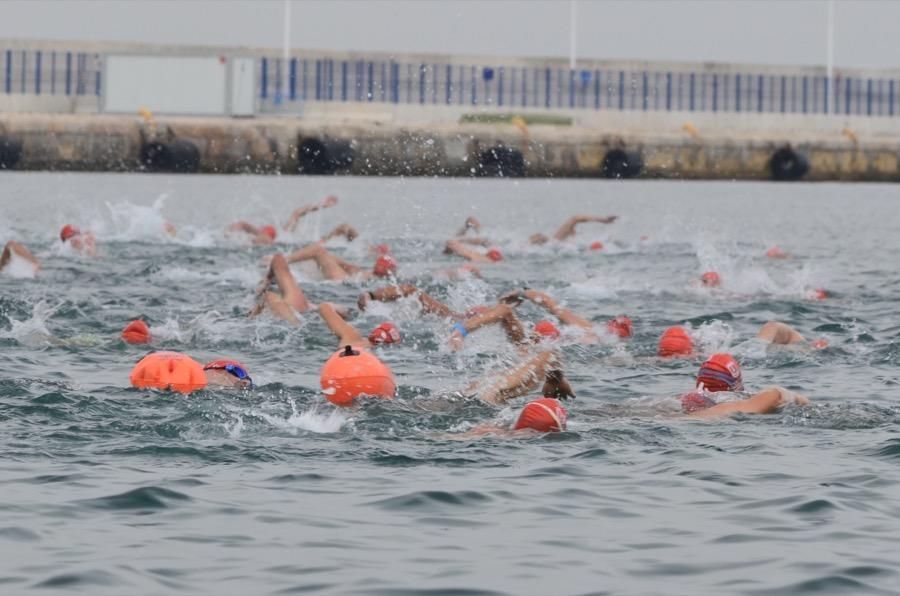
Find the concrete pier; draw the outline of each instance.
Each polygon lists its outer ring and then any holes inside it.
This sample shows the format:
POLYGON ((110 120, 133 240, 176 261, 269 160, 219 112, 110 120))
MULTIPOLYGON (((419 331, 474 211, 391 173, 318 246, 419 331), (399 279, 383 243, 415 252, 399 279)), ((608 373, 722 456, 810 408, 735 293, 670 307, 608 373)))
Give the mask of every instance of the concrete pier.
POLYGON ((808 118, 776 118, 767 129, 734 127, 706 127, 702 117, 679 122, 680 118, 623 118, 621 112, 580 125, 558 113, 542 118, 535 112, 492 116, 493 122, 397 122, 389 119, 311 115, 302 119, 279 117, 245 119, 92 115, 0 114, 0 168, 22 170, 148 171, 236 173, 327 174, 394 176, 489 176, 725 179, 836 180, 900 181, 900 132, 865 128, 872 120, 829 122, 818 127, 808 118))

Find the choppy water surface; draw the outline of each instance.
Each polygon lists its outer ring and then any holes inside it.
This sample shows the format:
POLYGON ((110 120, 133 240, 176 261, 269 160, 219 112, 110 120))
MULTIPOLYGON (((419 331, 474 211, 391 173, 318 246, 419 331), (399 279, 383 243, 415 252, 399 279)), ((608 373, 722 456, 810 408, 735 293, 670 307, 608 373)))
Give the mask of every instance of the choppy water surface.
MULTIPOLYGON (((96 594, 244 594, 311 593, 549 594, 900 593, 897 555, 900 538, 898 398, 900 221, 894 186, 552 181, 492 181, 2 173, 0 177, 0 240, 20 239, 45 263, 37 279, 0 277, 0 588, 8 594, 57 589, 96 594), (359 241, 334 245, 348 261, 369 262, 366 242, 390 242, 401 264, 401 275, 462 310, 524 284, 543 289, 599 324, 622 312, 636 321, 633 340, 561 349, 579 399, 570 403, 570 430, 547 437, 450 439, 481 422, 510 423, 524 399, 502 410, 449 395, 514 358, 498 332, 474 333, 458 355, 445 349, 448 322, 419 317, 412 301, 377 307, 352 321, 364 330, 389 317, 407 333, 404 344, 383 353, 400 382, 400 399, 339 411, 318 392, 318 369, 336 343, 314 314, 297 329, 269 317, 245 319, 268 249, 250 247, 222 233, 230 221, 281 222, 293 208, 332 192, 341 197, 337 208, 312 215, 276 248, 288 251, 346 220, 361 229, 359 241), (816 405, 769 416, 705 423, 680 421, 664 414, 672 396, 691 388, 698 360, 661 363, 653 357, 657 338, 665 325, 690 323, 706 352, 727 349, 739 355, 750 390, 778 383, 813 397, 816 405), (147 351, 117 339, 124 324, 141 313, 149 318, 160 348, 187 352, 199 360, 230 356, 245 360, 260 387, 246 395, 207 390, 187 397, 128 389, 130 367, 147 351), (486 281, 449 282, 431 274, 456 262, 440 250, 468 213, 478 216, 507 259, 484 269, 486 281), (768 319, 780 319, 831 345, 823 351, 767 350, 749 340, 768 319), (533 231, 551 232, 571 213, 620 214, 614 226, 585 225, 570 244, 533 248, 524 242, 533 231), (96 231, 102 255, 97 260, 73 256, 61 248, 55 236, 67 221, 96 231), (710 268, 725 279, 722 290, 700 290, 693 280, 710 268), (763 259, 765 248, 777 243, 795 256, 782 262, 763 259), (826 287, 829 300, 810 301, 808 290, 826 287), (179 226, 174 240, 163 233, 164 218, 179 226), (595 239, 607 245, 600 254, 584 250, 595 239)), ((294 267, 311 300, 352 305, 366 285, 323 282, 312 268, 294 267)), ((519 314, 534 322, 542 314, 526 305, 519 314)))

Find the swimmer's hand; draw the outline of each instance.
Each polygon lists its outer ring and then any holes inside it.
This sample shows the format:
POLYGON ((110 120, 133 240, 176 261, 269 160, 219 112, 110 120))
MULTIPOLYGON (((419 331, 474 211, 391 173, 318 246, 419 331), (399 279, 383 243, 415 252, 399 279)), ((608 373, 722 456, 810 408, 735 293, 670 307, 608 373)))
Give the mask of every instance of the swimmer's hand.
POLYGON ((547 371, 545 382, 542 389, 542 393, 545 397, 549 397, 564 400, 570 398, 575 399, 576 397, 571 386, 560 370, 547 371))
POLYGON ((798 394, 782 387, 774 387, 779 392, 781 400, 779 407, 784 407, 785 405, 792 404, 803 406, 810 405, 810 400, 808 397, 798 394))
POLYGON ((338 197, 332 195, 328 195, 321 204, 321 208, 328 208, 333 206, 338 203, 338 197))
POLYGON ((357 305, 360 311, 365 311, 368 303, 370 299, 374 299, 374 294, 371 291, 362 293, 359 297, 358 296, 357 305))

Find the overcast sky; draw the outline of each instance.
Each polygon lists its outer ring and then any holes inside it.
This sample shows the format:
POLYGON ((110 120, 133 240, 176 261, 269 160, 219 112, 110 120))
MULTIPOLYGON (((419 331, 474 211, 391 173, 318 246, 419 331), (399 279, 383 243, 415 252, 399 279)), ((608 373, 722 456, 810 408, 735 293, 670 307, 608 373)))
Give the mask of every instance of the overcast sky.
MULTIPOLYGON (((578 55, 591 58, 649 59, 822 65, 826 59, 826 0, 690 0, 633 0, 629 1, 577 0, 578 55)), ((569 51, 569 0, 292 0, 292 46, 296 48, 427 52, 525 56, 567 56, 569 51)), ((225 45, 281 46, 284 0, 0 0, 0 37, 225 45)), ((835 64, 839 66, 900 67, 900 2, 889 0, 836 0, 835 64)))

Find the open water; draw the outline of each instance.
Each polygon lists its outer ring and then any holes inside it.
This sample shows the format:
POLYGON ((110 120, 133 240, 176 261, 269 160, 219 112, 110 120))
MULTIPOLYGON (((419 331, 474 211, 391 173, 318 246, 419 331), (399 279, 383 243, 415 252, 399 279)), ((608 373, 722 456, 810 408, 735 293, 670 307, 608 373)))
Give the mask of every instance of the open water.
MULTIPOLYGON (((900 442, 898 407, 900 219, 895 185, 373 179, 4 173, 0 177, 0 241, 19 239, 44 262, 37 278, 0 276, 0 594, 63 592, 92 594, 900 594, 900 442), (525 398, 500 409, 455 396, 454 391, 515 361, 514 353, 493 329, 473 334, 460 354, 447 350, 448 322, 418 315, 414 301, 380 306, 352 320, 364 331, 389 317, 407 334, 404 343, 381 353, 399 378, 399 398, 342 410, 326 403, 318 389, 318 370, 336 342, 313 313, 296 329, 270 317, 246 319, 264 255, 302 245, 343 220, 360 228, 360 240, 333 245, 348 261, 371 262, 366 243, 389 242, 400 263, 400 274, 459 309, 490 302, 501 292, 527 285, 545 290, 598 325, 623 312, 635 320, 634 338, 560 348, 578 398, 569 404, 570 430, 546 436, 458 438, 479 423, 510 424, 525 398), (657 338, 666 325, 689 324, 705 353, 730 349, 741 361, 748 390, 779 384, 812 397, 814 405, 772 415, 703 423, 677 419, 673 397, 691 388, 700 358, 663 362, 654 357, 657 338), (128 371, 147 350, 119 340, 123 324, 140 314, 149 318, 158 349, 182 350, 200 360, 231 356, 246 362, 259 387, 251 392, 204 391, 187 396, 130 389, 128 371), (484 269, 485 280, 448 281, 433 272, 459 262, 440 250, 469 213, 478 216, 507 259, 484 269), (311 215, 294 235, 282 235, 275 249, 251 247, 223 231, 236 218, 269 224, 331 192, 341 197, 337 207, 311 215), (767 349, 750 338, 770 318, 787 321, 810 339, 827 338, 827 350, 767 349), (569 243, 531 248, 524 240, 535 231, 550 233, 572 213, 620 214, 615 225, 585 224, 569 243), (70 254, 56 239, 64 222, 95 230, 101 255, 94 260, 70 254), (721 272, 722 289, 701 289, 694 280, 709 268, 721 272), (781 262, 762 257, 773 243, 794 255, 781 262), (810 289, 826 288, 828 300, 811 300, 810 289), (163 232, 166 218, 179 228, 175 239, 163 232), (603 252, 585 250, 595 239, 605 243, 603 252)), ((310 300, 353 305, 367 284, 322 282, 313 268, 294 266, 310 300)), ((534 322, 542 313, 525 305, 520 316, 534 322)))

